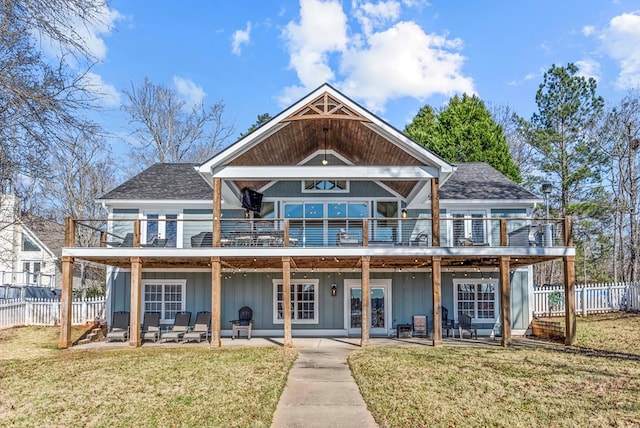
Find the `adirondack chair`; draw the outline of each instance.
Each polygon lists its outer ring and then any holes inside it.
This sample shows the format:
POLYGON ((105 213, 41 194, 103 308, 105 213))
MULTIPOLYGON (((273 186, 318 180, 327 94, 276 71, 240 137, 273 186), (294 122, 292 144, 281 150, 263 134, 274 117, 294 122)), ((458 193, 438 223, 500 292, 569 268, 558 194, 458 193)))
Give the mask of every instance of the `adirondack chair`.
POLYGON ((473 340, 474 335, 477 340, 477 327, 471 323, 471 318, 468 314, 461 313, 459 316, 458 323, 459 333, 461 340, 463 337, 463 332, 466 331, 470 334, 473 340))

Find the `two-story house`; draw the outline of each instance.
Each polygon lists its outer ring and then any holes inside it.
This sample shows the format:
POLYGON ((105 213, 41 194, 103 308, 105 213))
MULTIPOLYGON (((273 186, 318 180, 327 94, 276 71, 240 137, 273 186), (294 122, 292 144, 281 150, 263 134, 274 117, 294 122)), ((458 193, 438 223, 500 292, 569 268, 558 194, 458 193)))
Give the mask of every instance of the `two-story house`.
MULTIPOLYGON (((228 320, 237 319, 239 307, 250 306, 253 311, 253 335, 282 336, 286 346, 297 336, 359 336, 365 345, 371 336, 389 336, 398 326, 411 323, 414 315, 425 315, 434 346, 442 343, 442 320, 445 309, 449 319, 458 320, 462 313, 468 315, 482 334, 500 333, 505 346, 514 334, 524 334, 532 319, 532 264, 560 258, 565 262, 566 287, 573 287, 574 253, 568 220, 531 219, 538 197, 484 163, 450 164, 418 144, 326 83, 266 123, 202 164, 156 164, 104 195, 99 201, 110 212, 105 230, 93 219, 68 219, 63 259, 63 325, 59 346, 69 346, 69 328, 65 318, 68 276, 77 259, 108 265, 107 285, 108 295, 107 312, 129 311, 131 319, 130 345, 140 346, 140 325, 146 311, 159 311, 163 324, 170 324, 178 311, 212 311, 212 346, 219 346, 221 337, 232 333, 228 320), (76 247, 75 232, 84 226, 101 231, 101 247, 88 248, 76 247)), ((572 318, 568 316, 567 335, 572 339, 575 329, 572 318)), ((567 312, 572 313, 572 301, 567 301, 567 312)))

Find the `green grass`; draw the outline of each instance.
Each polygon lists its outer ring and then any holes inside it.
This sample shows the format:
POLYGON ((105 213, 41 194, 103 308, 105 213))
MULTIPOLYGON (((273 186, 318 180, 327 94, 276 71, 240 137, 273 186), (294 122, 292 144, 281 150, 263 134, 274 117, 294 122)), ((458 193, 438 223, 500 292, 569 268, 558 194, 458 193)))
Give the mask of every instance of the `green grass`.
POLYGON ((104 350, 82 351, 72 350, 58 351, 50 342, 44 346, 45 352, 31 352, 34 337, 48 338, 52 329, 43 331, 38 328, 20 328, 0 336, 0 405, 0 426, 265 426, 269 426, 295 356, 294 352, 275 347, 222 349, 188 348, 104 350), (4 352, 5 348, 14 348, 10 353, 4 352))
POLYGON ((377 422, 382 426, 394 427, 485 426, 521 427, 540 426, 640 426, 640 315, 611 314, 578 319, 578 346, 567 349, 560 345, 548 347, 475 348, 447 347, 373 348, 356 351, 349 357, 349 363, 364 399, 377 422))

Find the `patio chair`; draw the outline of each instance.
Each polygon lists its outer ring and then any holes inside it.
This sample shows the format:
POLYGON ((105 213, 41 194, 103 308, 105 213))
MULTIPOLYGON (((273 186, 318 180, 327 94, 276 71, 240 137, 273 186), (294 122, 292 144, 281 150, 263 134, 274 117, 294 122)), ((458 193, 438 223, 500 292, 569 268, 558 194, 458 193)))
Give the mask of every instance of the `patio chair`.
POLYGON ((105 242, 105 245, 112 247, 133 247, 133 233, 127 233, 122 240, 123 241, 115 241, 105 242))
POLYGON ((184 312, 177 312, 175 316, 174 322, 171 329, 161 334, 160 342, 167 341, 180 341, 189 329, 190 320, 191 316, 191 312, 182 311, 184 312))
POLYGON ((459 315, 458 324, 460 339, 464 338, 463 337, 463 332, 465 331, 469 332, 471 338, 475 337, 477 340, 477 327, 471 323, 471 318, 468 314, 461 313, 459 315))
POLYGON ((442 319, 442 329, 447 331, 446 332, 447 337, 449 337, 450 331, 455 339, 455 324, 453 319, 448 319, 448 309, 442 305, 441 309, 442 319))
POLYGON ((245 307, 240 308, 238 314, 238 320, 231 320, 232 328, 232 340, 237 336, 239 339, 241 331, 246 331, 248 335, 248 339, 251 339, 251 335, 253 323, 253 312, 251 308, 247 306, 243 306, 245 307))
POLYGON ((470 238, 460 238, 458 243, 462 246, 489 246, 489 242, 475 242, 472 238, 468 237, 470 238))
POLYGON ((207 311, 202 311, 197 313, 195 322, 193 328, 184 335, 183 340, 185 343, 192 340, 196 340, 199 344, 202 339, 208 340, 210 335, 211 316, 211 312, 207 311))
POLYGON ((160 319, 161 315, 160 312, 146 312, 144 316, 144 321, 141 333, 141 341, 150 340, 157 342, 160 338, 160 319))
POLYGON ((275 232, 273 223, 265 221, 259 221, 256 225, 256 245, 261 246, 270 246, 276 243, 277 237, 275 232))
POLYGON ((113 340, 126 341, 129 336, 129 329, 130 315, 128 311, 119 311, 113 313, 112 325, 109 331, 106 336, 106 342, 109 342, 113 340))
POLYGON ((240 246, 248 246, 253 245, 254 239, 251 222, 250 224, 248 221, 240 221, 235 223, 234 230, 230 232, 232 232, 234 239, 235 245, 240 246))
POLYGON ((339 246, 355 246, 359 245, 359 240, 357 236, 349 235, 346 231, 345 229, 341 228, 336 237, 336 244, 339 246))

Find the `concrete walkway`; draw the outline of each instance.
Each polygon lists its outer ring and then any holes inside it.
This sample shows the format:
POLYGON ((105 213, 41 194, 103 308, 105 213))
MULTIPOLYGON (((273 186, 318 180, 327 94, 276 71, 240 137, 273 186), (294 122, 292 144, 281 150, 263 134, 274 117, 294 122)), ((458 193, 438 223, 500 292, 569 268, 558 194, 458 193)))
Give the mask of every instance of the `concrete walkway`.
POLYGON ((374 427, 378 426, 366 406, 347 364, 347 357, 357 346, 352 342, 329 339, 295 340, 295 346, 299 353, 298 357, 288 376, 288 380, 275 412, 272 427, 278 428, 287 427, 374 427))

